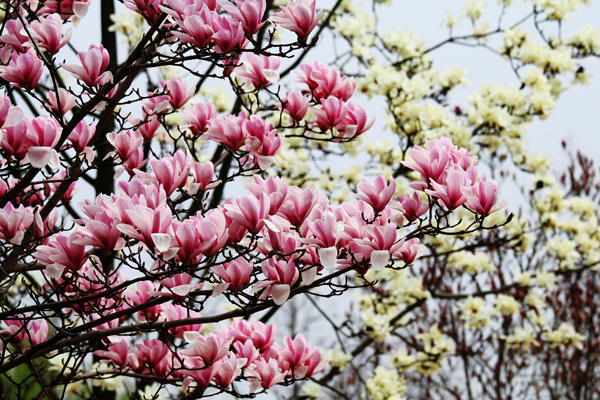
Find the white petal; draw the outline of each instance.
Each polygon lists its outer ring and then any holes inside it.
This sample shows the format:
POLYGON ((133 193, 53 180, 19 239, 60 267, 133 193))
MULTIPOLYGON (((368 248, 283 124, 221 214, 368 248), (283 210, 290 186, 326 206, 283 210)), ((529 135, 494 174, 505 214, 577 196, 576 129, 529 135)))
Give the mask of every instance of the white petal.
POLYGON ((302 280, 304 284, 309 285, 313 282, 314 282, 318 269, 316 266, 314 266, 302 272, 302 280))
POLYGON ((290 286, 285 284, 277 284, 272 286, 272 293, 271 293, 273 300, 276 305, 280 305, 284 304, 287 300, 289 296, 290 292, 290 286))
POLYGON ((215 298, 222 294, 224 290, 225 290, 229 287, 229 283, 227 282, 223 282, 218 284, 217 284, 213 290, 211 297, 215 298))
POLYGON ((87 145, 84 149, 85 157, 86 161, 90 164, 93 162, 94 158, 94 152, 92 148, 88 146, 87 145))
POLYGON ((279 73, 273 70, 265 69, 267 70, 263 70, 263 74, 271 84, 276 83, 280 78, 280 77, 279 73))
POLYGON ((53 169, 57 169, 60 168, 60 160, 57 152, 55 151, 57 150, 52 149, 50 159, 48 163, 49 167, 53 169))
POLYGON ((48 265, 45 270, 46 275, 50 278, 53 279, 58 280, 62 275, 65 268, 65 266, 63 265, 58 264, 54 264, 48 265))
POLYGON ((72 7, 74 14, 80 19, 84 17, 87 14, 88 10, 88 3, 86 2, 73 2, 72 7))
POLYGON ((179 249, 179 247, 173 247, 171 248, 170 248, 166 251, 161 254, 163 259, 166 261, 167 261, 173 258, 177 253, 179 249))
POLYGON ((182 285, 171 288, 170 290, 175 294, 183 297, 188 295, 191 289, 191 287, 188 283, 188 285, 182 285))
POLYGON ((28 155, 30 163, 31 163, 32 167, 39 169, 43 168, 47 165, 52 155, 51 148, 49 147, 35 146, 31 146, 28 151, 28 155))
POLYGON ((14 126, 18 124, 23 118, 23 112, 21 108, 17 106, 18 107, 11 107, 8 112, 7 115, 5 122, 3 126, 4 128, 14 126))
POLYGON ((279 229, 274 223, 267 219, 266 219, 264 220, 263 220, 268 229, 276 233, 279 233, 280 231, 279 229))
POLYGON ((272 165, 273 161, 273 156, 258 156, 258 164, 261 170, 266 170, 272 165))
POLYGON ((196 331, 185 331, 183 335, 183 337, 188 343, 192 343, 196 341, 200 335, 200 333, 196 331))
POLYGON ((171 236, 167 234, 159 233, 154 233, 152 234, 151 235, 152 239, 157 250, 161 253, 165 252, 170 249, 171 240, 171 236))
POLYGON ((377 250, 372 252, 371 257, 371 264, 373 269, 377 271, 381 270, 388 264, 389 260, 389 251, 385 250, 377 250))
POLYGON ((326 270, 332 270, 336 267, 337 253, 337 247, 329 247, 327 248, 323 248, 319 249, 318 253, 321 263, 326 270))

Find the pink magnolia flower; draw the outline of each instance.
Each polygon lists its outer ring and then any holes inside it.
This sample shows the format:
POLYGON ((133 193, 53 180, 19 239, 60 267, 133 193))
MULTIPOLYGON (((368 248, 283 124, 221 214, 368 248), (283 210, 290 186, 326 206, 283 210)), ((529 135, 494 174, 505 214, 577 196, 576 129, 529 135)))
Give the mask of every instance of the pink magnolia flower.
MULTIPOLYGON (((176 20, 183 20, 187 17, 200 13, 202 9, 206 4, 209 10, 214 10, 214 4, 212 9, 209 3, 204 1, 200 2, 195 0, 164 0, 163 5, 159 5, 160 9, 172 17, 176 20)), ((216 11, 219 12, 218 8, 216 11)))
POLYGON ((289 221, 292 226, 300 227, 304 221, 308 216, 317 202, 318 197, 312 186, 310 186, 304 190, 297 187, 289 187, 287 198, 278 210, 277 215, 278 215, 289 221))
MULTIPOLYGON (((271 56, 258 55, 247 52, 242 60, 242 66, 236 69, 235 75, 245 80, 245 82, 254 88, 259 89, 275 83, 280 79, 279 72, 275 71, 279 68, 281 61, 279 57, 271 56)), ((246 0, 247 3, 253 0, 246 0)))
POLYGON ((422 186, 417 189, 421 189, 427 186, 431 180, 441 184, 444 182, 444 175, 451 159, 448 150, 442 146, 436 145, 432 145, 428 150, 418 146, 408 151, 408 155, 412 158, 412 162, 403 161, 402 164, 407 167, 420 173, 422 182, 422 186))
POLYGON ((252 342, 253 346, 261 353, 267 352, 274 344, 276 336, 276 327, 272 324, 266 326, 260 321, 255 322, 239 319, 234 319, 229 327, 228 332, 229 337, 234 339, 236 341, 244 342, 249 338, 252 342))
POLYGON ((494 205, 497 194, 498 187, 495 180, 486 181, 482 179, 472 187, 464 187, 461 189, 463 193, 467 198, 465 204, 468 208, 482 216, 486 216, 503 208, 509 202, 505 199, 494 205))
POLYGON ((148 159, 144 157, 144 152, 142 147, 138 147, 129 157, 123 164, 123 168, 127 171, 130 176, 134 176, 136 170, 140 170, 143 166, 147 164, 148 159))
POLYGON ((325 132, 331 129, 336 129, 343 131, 346 126, 346 119, 348 111, 347 105, 343 100, 333 97, 329 97, 326 99, 321 99, 321 107, 312 109, 315 118, 316 119, 310 122, 312 128, 318 128, 321 132, 325 132))
POLYGON ((284 113, 289 115, 295 122, 299 122, 305 117, 309 107, 310 103, 309 98, 303 95, 299 90, 294 90, 296 91, 286 93, 286 98, 284 102, 278 105, 284 113))
POLYGON ((401 247, 394 255, 398 256, 401 259, 407 264, 412 264, 416 259, 420 257, 425 253, 426 249, 424 245, 420 244, 420 240, 418 238, 414 238, 404 242, 401 247))
POLYGON ((28 125, 27 120, 21 120, 21 122, 12 127, 6 127, 2 129, 2 139, 0 143, 0 147, 5 154, 13 157, 18 160, 21 160, 25 158, 28 152, 31 143, 27 139, 27 135, 28 125))
POLYGON ((199 192, 214 188, 214 187, 218 186, 219 182, 215 182, 211 183, 214 175, 214 164, 210 161, 203 163, 199 163, 197 162, 193 164, 191 171, 194 179, 190 186, 188 193, 193 195, 199 192))
POLYGON ((372 183, 364 178, 361 183, 356 186, 362 193, 357 194, 356 197, 364 201, 373 207, 373 210, 377 213, 383 211, 390 201, 396 189, 396 183, 394 179, 390 177, 389 185, 383 176, 379 174, 374 183, 372 183))
POLYGON ((191 156, 185 154, 181 151, 177 151, 174 156, 168 155, 163 156, 160 160, 153 160, 149 162, 155 175, 155 180, 152 176, 141 171, 135 171, 136 175, 143 179, 147 183, 155 182, 163 187, 168 197, 177 189, 186 186, 192 161, 191 156))
MULTIPOLYGON (((57 190, 61 183, 60 181, 65 180, 66 176, 66 170, 62 170, 48 179, 50 180, 57 180, 57 182, 50 182, 45 185, 45 192, 47 198, 57 190)), ((78 192, 79 188, 76 188, 76 183, 74 180, 69 186, 67 190, 66 190, 61 198, 64 202, 69 202, 73 199, 73 195, 78 192)))
POLYGON ((250 140, 246 147, 250 154, 255 157, 255 162, 261 170, 267 170, 271 165, 273 160, 273 156, 278 152, 282 145, 282 138, 268 121, 265 121, 254 115, 248 120, 244 121, 243 129, 250 140))
POLYGON ((76 28, 80 21, 87 13, 91 0, 48 0, 43 3, 43 7, 38 12, 39 15, 57 13, 64 19, 71 18, 71 21, 76 28))
POLYGON ((44 70, 44 64, 38 57, 34 49, 30 49, 24 54, 13 53, 7 66, 0 66, 0 76, 17 87, 31 90, 35 88, 44 70))
POLYGON ((251 194, 246 195, 240 199, 236 199, 236 204, 225 204, 225 214, 248 230, 252 234, 256 235, 260 232, 265 224, 265 220, 269 217, 270 204, 269 197, 263 193, 259 198, 251 194))
POLYGON ((235 6, 227 0, 220 0, 219 3, 223 9, 225 9, 229 15, 241 23, 243 29, 246 34, 251 36, 258 32, 266 22, 262 22, 266 7, 266 0, 237 0, 235 6))
POLYGON ((6 33, 0 36, 0 42, 8 45, 15 51, 19 53, 25 53, 28 51, 29 37, 24 31, 24 27, 22 23, 19 19, 8 19, 5 24, 4 30, 5 28, 6 33))
POLYGON ((33 221, 33 214, 30 209, 26 209, 22 204, 16 209, 10 202, 2 209, 0 209, 0 238, 13 244, 20 245, 24 237, 24 234, 27 230, 33 221))
POLYGON ((224 290, 228 289, 234 292, 240 291, 249 284, 251 275, 253 271, 253 263, 246 261, 244 258, 240 257, 235 260, 224 264, 211 267, 212 272, 224 282, 218 284, 213 291, 212 297, 216 297, 221 294, 224 290))
POLYGON ((249 368, 246 372, 252 381, 250 385, 250 391, 251 393, 255 391, 260 387, 267 390, 283 380, 286 375, 286 372, 280 372, 278 362, 274 359, 272 359, 267 362, 257 360, 253 363, 254 368, 249 368))
POLYGON ((65 268, 73 272, 79 270, 83 265, 87 259, 85 255, 85 246, 76 243, 82 236, 75 232, 68 236, 60 235, 55 236, 50 239, 47 245, 37 246, 37 252, 33 254, 36 259, 46 266, 46 274, 51 278, 56 279, 60 278, 65 268))
POLYGON ((158 282, 170 292, 168 293, 158 291, 149 293, 156 295, 170 297, 178 301, 184 301, 190 292, 190 291, 201 288, 203 286, 203 282, 197 284, 191 285, 192 278, 191 274, 186 273, 175 274, 173 277, 163 279, 158 282))
POLYGON ((161 90, 157 89, 146 98, 142 100, 142 111, 146 114, 160 114, 169 108, 170 102, 169 96, 165 94, 161 90))
POLYGON ((399 209, 402 213, 405 218, 410 222, 414 222, 423 215, 429 210, 429 204, 423 204, 422 197, 416 192, 411 195, 405 194, 406 197, 398 196, 398 201, 400 205, 399 209))
POLYGON ((214 32, 213 25, 214 16, 207 8, 203 8, 199 13, 187 16, 179 23, 179 26, 183 32, 174 31, 172 34, 184 42, 189 43, 200 49, 203 49, 209 46, 213 39, 214 32))
POLYGON ((216 15, 213 19, 212 25, 215 33, 212 37, 216 47, 215 49, 218 53, 225 54, 231 53, 236 47, 244 47, 246 43, 244 36, 244 31, 240 22, 216 15))
POLYGON ((181 115, 181 118, 190 124, 184 127, 190 129, 191 133, 196 136, 200 135, 208 130, 211 125, 211 121, 216 117, 216 107, 212 104, 195 103, 185 107, 181 115))
POLYGON ((165 376, 170 372, 172 365, 172 356, 169 347, 161 341, 157 339, 153 339, 151 340, 145 340, 141 343, 136 345, 132 352, 136 357, 139 363, 147 368, 149 374, 160 376, 165 376))
POLYGON ((300 87, 305 91, 313 95, 315 100, 319 101, 330 96, 333 96, 344 101, 348 101, 355 91, 356 83, 353 78, 345 76, 341 76, 339 68, 333 66, 323 65, 316 62, 302 64, 299 71, 291 71, 295 77, 295 81, 300 83, 300 87))
POLYGON ((62 88, 58 88, 58 98, 53 90, 47 93, 48 101, 50 105, 50 109, 54 111, 59 115, 63 116, 69 111, 76 105, 76 101, 75 97, 70 94, 66 89, 62 88), (60 102, 60 108, 58 107, 60 102))
POLYGON ((60 165, 58 155, 54 149, 60 139, 62 129, 58 123, 54 118, 44 116, 40 116, 36 118, 28 121, 28 130, 27 134, 28 146, 28 154, 31 165, 35 168, 42 168, 49 164, 53 168, 58 168, 60 165))
POLYGON ((23 120, 23 110, 19 107, 13 107, 11 103, 9 98, 4 97, 0 96, 0 127, 6 128, 15 126, 23 120))
POLYGON ((242 128, 243 124, 246 119, 246 115, 242 112, 239 116, 230 115, 220 116, 212 120, 211 126, 207 132, 201 136, 201 140, 212 140, 222 145, 227 147, 232 151, 237 151, 244 145, 247 139, 245 132, 242 128))
POLYGON ((166 82, 161 82, 161 84, 168 93, 169 99, 169 103, 174 109, 178 109, 184 106, 190 99, 194 94, 194 88, 187 89, 187 82, 179 77, 175 77, 170 79, 166 82))
POLYGON ((251 293, 255 293, 263 289, 265 289, 259 298, 262 299, 272 296, 273 300, 276 305, 280 305, 286 302, 289 297, 291 288, 297 281, 299 276, 299 272, 293 260, 285 261, 286 260, 276 261, 271 258, 261 264, 263 273, 267 277, 267 281, 257 283, 252 288, 251 293))
POLYGON ((28 332, 27 334, 29 338, 32 345, 36 345, 45 342, 47 338, 48 334, 48 325, 46 320, 43 320, 40 324, 36 321, 31 321, 28 327, 28 332))
POLYGON ((108 252, 119 250, 125 246, 125 240, 120 236, 121 232, 118 228, 119 221, 111 218, 107 215, 106 211, 103 211, 96 214, 93 219, 87 219, 82 222, 86 225, 78 231, 82 237, 76 241, 77 244, 94 246, 108 252))
MULTIPOLYGON (((168 304, 162 304, 160 317, 167 321, 176 321, 188 318, 198 318, 202 316, 197 312, 191 311, 186 308, 179 305, 166 303, 168 304)), ((191 325, 186 325, 169 328, 169 333, 178 338, 184 338, 185 333, 190 331, 194 332, 201 333, 202 329, 202 324, 189 324, 191 325)))
POLYGON ((271 21, 282 26, 284 28, 296 33, 300 43, 305 43, 308 37, 319 21, 323 13, 322 10, 316 13, 316 0, 291 0, 287 6, 280 6, 281 11, 276 13, 271 16, 271 21))
POLYGON ((154 249, 161 253, 167 253, 166 257, 175 255, 177 249, 172 249, 171 244, 173 238, 169 233, 172 229, 172 214, 170 208, 163 204, 160 205, 154 209, 151 209, 142 205, 136 204, 131 209, 127 209, 125 212, 130 221, 130 224, 123 223, 116 226, 123 233, 145 244, 151 249, 154 249))
POLYGON ((402 242, 398 240, 398 236, 395 224, 390 223, 382 226, 369 225, 365 227, 365 231, 367 238, 356 240, 353 245, 360 247, 363 257, 371 259, 371 266, 377 271, 383 269, 389 262, 390 255, 396 252, 402 246, 402 242))
POLYGON ((243 359, 238 359, 236 355, 232 353, 228 356, 223 358, 223 362, 214 378, 215 383, 222 388, 227 388, 232 384, 236 377, 240 375, 241 371, 241 367, 245 364, 243 359))
POLYGON ((112 78, 112 74, 106 70, 110 61, 108 51, 102 46, 90 45, 88 52, 79 52, 79 56, 82 66, 70 64, 60 64, 64 69, 70 72, 79 80, 91 87, 97 85, 104 79, 108 79, 112 78))
POLYGON ((63 23, 61 17, 57 14, 51 14, 45 18, 43 17, 36 21, 33 21, 30 25, 31 30, 30 33, 36 44, 40 48, 47 51, 51 54, 55 54, 68 43, 71 37, 72 30, 68 29, 63 37, 62 27, 63 23))
POLYGON ((247 189, 258 198, 260 198, 262 192, 268 195, 270 206, 269 211, 269 215, 275 215, 287 197, 288 188, 284 178, 270 176, 265 180, 258 175, 254 175, 254 183, 250 183, 246 184, 247 189))
MULTIPOLYGON (((54 229, 55 226, 58 219, 58 213, 55 209, 42 222, 39 212, 35 211, 34 214, 34 222, 33 226, 34 230, 34 238, 41 240, 44 244, 48 244, 49 240, 48 236, 54 229)), ((31 201, 31 205, 35 204, 38 201, 36 200, 31 201)))
POLYGON ((187 390, 192 381, 197 384, 198 388, 203 389, 208 388, 209 384, 217 374, 222 364, 221 360, 211 365, 207 366, 199 358, 187 358, 183 360, 183 368, 181 373, 190 377, 183 380, 182 390, 187 390))
POLYGON ((215 238, 214 236, 208 240, 202 241, 202 237, 199 231, 202 225, 203 220, 198 224, 194 224, 192 220, 187 220, 182 223, 174 220, 173 225, 175 232, 175 238, 177 242, 178 250, 176 255, 176 259, 181 262, 194 264, 201 261, 202 254, 213 242, 215 238))
POLYGON ((186 340, 191 341, 193 348, 192 350, 182 350, 182 354, 187 355, 200 357, 205 365, 212 365, 223 359, 229 353, 229 343, 226 338, 222 335, 220 331, 210 333, 206 338, 202 336, 197 332, 188 332, 192 335, 185 335, 186 340))
MULTIPOLYGON (((145 184, 141 179, 133 178, 130 182, 122 181, 118 182, 118 190, 132 200, 137 200, 136 204, 141 204, 155 210, 160 204, 165 204, 167 197, 164 189, 152 184, 145 184)), ((128 217, 122 213, 114 217, 119 218, 120 221, 125 222, 129 221, 128 217)), ((102 203, 101 211, 109 207, 108 205, 102 203)), ((124 198, 120 197, 119 199, 124 200, 124 198)), ((130 208, 134 207, 132 203, 130 208)))
POLYGON ((115 150, 115 152, 122 162, 126 162, 141 148, 143 140, 137 132, 126 130, 127 131, 113 132, 109 133, 106 135, 108 142, 112 145, 115 150))
POLYGON ((277 133, 270 122, 266 121, 255 115, 251 115, 249 119, 243 121, 242 128, 246 136, 251 140, 255 139, 262 140, 263 137, 272 133, 277 133))
POLYGON ((145 107, 142 111, 143 116, 142 120, 136 120, 132 119, 135 123, 139 124, 136 130, 144 140, 146 142, 150 141, 158 135, 158 131, 162 126, 161 122, 156 114, 147 114, 145 107))
POLYGON ((220 250, 224 247, 228 239, 228 226, 225 215, 224 215, 222 210, 218 209, 212 209, 203 220, 195 224, 201 228, 198 228, 201 242, 208 242, 211 244, 203 250, 203 254, 207 257, 212 257, 218 254, 220 250))
POLYGON ((343 129, 343 137, 352 138, 362 134, 368 130, 372 127, 375 121, 375 116, 368 121, 367 120, 367 115, 365 110, 362 106, 353 104, 350 101, 347 105, 347 109, 348 111, 346 117, 345 126, 343 129))
POLYGON ((293 371, 293 376, 298 379, 301 379, 312 376, 324 369, 328 362, 327 360, 321 361, 321 353, 319 349, 313 349, 307 345, 304 337, 300 333, 292 340, 289 336, 284 339, 285 348, 279 352, 280 356, 293 371))
POLYGON ((151 19, 151 20, 155 20, 160 11, 159 5, 162 3, 162 0, 125 0, 125 6, 133 11, 139 12, 141 14, 151 19))
POLYGON ((93 152, 91 148, 87 147, 93 137, 94 137, 96 128, 95 121, 91 125, 87 125, 84 121, 80 121, 72 131, 67 138, 73 147, 74 150, 78 153, 86 152, 88 148, 93 157, 93 152))
POLYGON ((27 329, 25 327, 27 318, 24 314, 19 314, 14 317, 7 318, 1 322, 5 325, 7 329, 0 331, 0 334, 8 335, 11 342, 16 343, 20 343, 24 341, 26 337, 27 333, 27 329))
MULTIPOLYGON (((134 305, 140 305, 145 303, 153 297, 152 293, 155 292, 156 287, 154 283, 149 281, 136 282, 135 290, 127 289, 124 294, 128 302, 134 305)), ((138 312, 138 320, 142 321, 146 320, 151 321, 156 321, 161 311, 160 306, 156 305, 138 312)))
POLYGON ((450 211, 459 207, 467 201, 467 198, 462 189, 469 186, 465 174, 452 169, 448 174, 446 181, 446 185, 441 185, 433 180, 429 181, 433 190, 426 189, 425 192, 440 201, 440 204, 450 211))
POLYGON ((130 367, 134 369, 140 368, 137 362, 137 357, 134 356, 134 353, 130 353, 129 342, 126 337, 119 337, 120 340, 111 343, 107 350, 98 350, 92 353, 103 359, 99 361, 102 363, 108 363, 112 362, 115 366, 122 367, 130 367))
POLYGON ((274 218, 269 222, 271 222, 270 226, 263 230, 264 240, 258 243, 258 249, 262 254, 268 255, 272 251, 288 254, 294 253, 302 244, 299 236, 296 231, 290 229, 286 221, 282 221, 278 218, 274 218))
POLYGON ((335 215, 330 211, 323 213, 322 217, 313 221, 307 220, 306 225, 307 230, 306 234, 307 238, 311 233, 315 237, 304 239, 304 242, 319 246, 318 253, 321 264, 327 270, 331 270, 335 268, 338 252, 337 245, 342 235, 344 228, 344 223, 341 221, 336 221, 335 215))
POLYGON ((241 367, 247 367, 255 361, 259 356, 259 350, 255 348, 255 347, 251 339, 246 339, 244 342, 237 340, 232 343, 233 347, 234 347, 238 357, 246 360, 245 364, 241 367))

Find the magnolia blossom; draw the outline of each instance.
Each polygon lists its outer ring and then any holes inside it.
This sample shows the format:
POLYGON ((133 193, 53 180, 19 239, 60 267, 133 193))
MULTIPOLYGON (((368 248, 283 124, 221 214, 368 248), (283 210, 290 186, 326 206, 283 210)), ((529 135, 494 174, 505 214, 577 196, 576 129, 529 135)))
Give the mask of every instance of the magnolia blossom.
POLYGON ((92 87, 106 80, 110 80, 112 73, 106 70, 110 61, 108 51, 102 46, 90 45, 88 52, 79 52, 79 59, 82 65, 82 66, 71 64, 60 64, 64 69, 70 72, 79 80, 86 84, 87 86, 92 87))
POLYGON ((34 49, 30 49, 25 53, 21 54, 15 53, 12 54, 8 65, 4 66, 0 66, 0 76, 17 87, 31 90, 34 89, 41 77, 44 70, 43 63, 38 57, 34 49))
POLYGON ((298 37, 299 42, 305 42, 308 37, 319 21, 323 13, 322 9, 316 14, 316 0, 291 0, 287 6, 280 6, 281 11, 272 15, 270 20, 284 28, 296 33, 298 37))
POLYGON ((267 21, 261 22, 266 9, 266 0, 237 0, 235 6, 227 0, 220 0, 219 3, 222 8, 226 10, 228 14, 241 23, 245 33, 249 35, 254 35, 259 31, 266 22, 267 21))
POLYGON ((281 58, 273 56, 256 55, 251 53, 246 53, 242 60, 242 66, 235 70, 235 75, 243 79, 254 88, 258 89, 276 83, 279 79, 279 73, 276 71, 279 67, 281 58))
POLYGON ((62 29, 63 24, 61 18, 58 14, 51 14, 45 18, 41 18, 37 21, 33 21, 30 26, 31 30, 31 34, 38 47, 47 51, 52 54, 56 53, 69 42, 72 33, 72 29, 68 29, 63 36, 62 29))

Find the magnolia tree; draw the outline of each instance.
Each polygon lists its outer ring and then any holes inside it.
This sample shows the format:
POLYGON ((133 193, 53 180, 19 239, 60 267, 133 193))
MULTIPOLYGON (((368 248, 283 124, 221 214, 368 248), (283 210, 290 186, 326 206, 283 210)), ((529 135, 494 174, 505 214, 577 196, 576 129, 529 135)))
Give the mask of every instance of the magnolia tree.
POLYGON ((552 178, 546 157, 528 153, 524 141, 527 122, 549 115, 568 75, 582 83, 590 77, 580 60, 600 53, 600 32, 587 25, 568 38, 561 31, 563 21, 581 2, 536 0, 517 21, 504 22, 513 1, 502 0, 496 27, 481 21, 484 4, 469 0, 464 9, 464 28, 448 14, 449 39, 430 47, 406 31, 380 32, 377 15, 386 2, 375 2, 369 12, 349 0, 326 4, 302 0, 277 5, 271 0, 124 0, 124 8, 107 0, 100 3, 101 40, 76 49, 72 36, 85 37, 91 0, 1 1, 0 66, 4 97, 0 98, 0 291, 0 383, 7 399, 199 398, 219 395, 250 398, 269 392, 285 398, 488 398, 499 399, 534 397, 588 399, 599 397, 598 283, 594 269, 600 261, 597 204, 599 189, 592 162, 579 152, 561 179, 552 178), (463 69, 436 71, 430 52, 449 43, 486 47, 508 60, 517 85, 488 84, 469 98, 469 104, 451 106, 450 90, 466 81, 463 69), (533 187, 522 184, 527 212, 515 216, 516 207, 497 199, 497 178, 525 177, 534 176, 533 187), (335 58, 309 62, 326 37, 336 44, 335 58), (385 110, 367 109, 357 103, 356 93, 379 99, 385 110), (281 316, 296 321, 310 314, 320 318, 305 330, 281 316), (304 338, 314 330, 328 333, 317 343, 304 338), (385 128, 373 128, 375 114, 385 120, 385 128))

